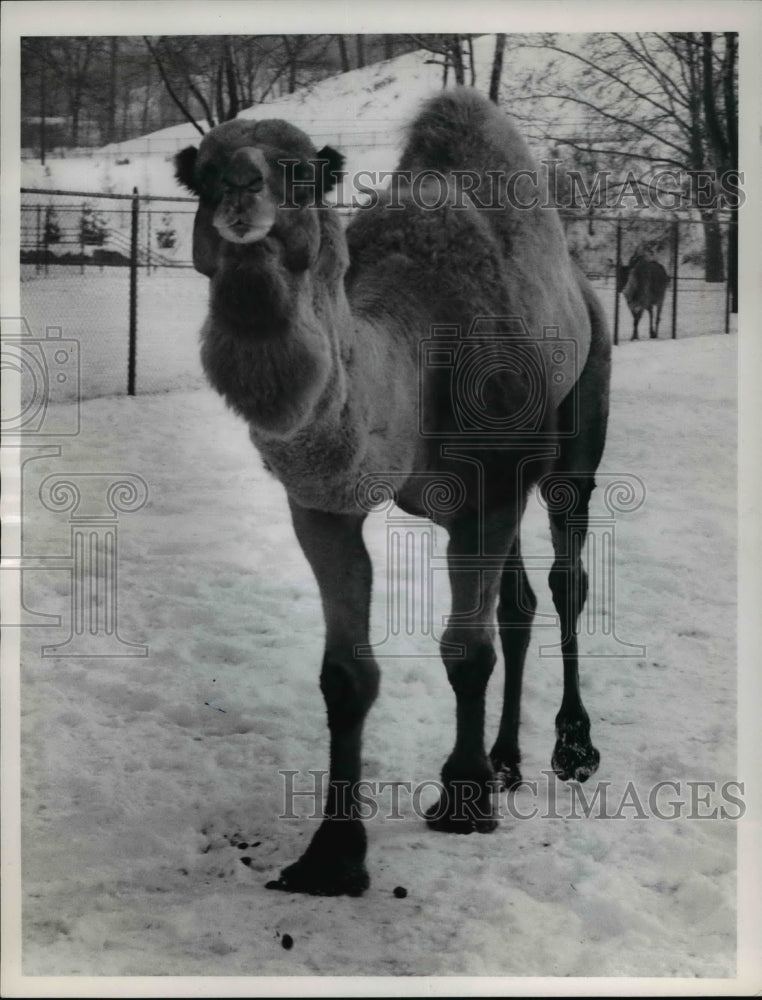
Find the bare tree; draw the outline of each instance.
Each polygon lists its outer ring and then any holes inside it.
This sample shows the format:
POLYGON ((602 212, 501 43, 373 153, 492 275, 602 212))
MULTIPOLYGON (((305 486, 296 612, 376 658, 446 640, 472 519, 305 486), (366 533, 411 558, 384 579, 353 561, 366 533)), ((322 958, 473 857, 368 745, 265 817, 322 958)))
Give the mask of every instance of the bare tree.
MULTIPOLYGON (((461 85, 465 85, 465 65, 463 55, 463 46, 471 41, 471 35, 449 34, 428 34, 424 35, 412 35, 408 36, 418 47, 441 58, 429 59, 427 62, 443 66, 443 87, 448 83, 450 70, 452 70, 455 83, 461 85)), ((472 84, 475 83, 475 71, 472 57, 471 65, 472 75, 472 84)))
POLYGON ((94 59, 102 44, 102 38, 80 37, 49 37, 40 45, 33 45, 34 39, 23 39, 22 52, 34 53, 38 62, 38 70, 44 77, 46 114, 50 111, 51 83, 55 83, 61 97, 65 101, 69 120, 69 138, 71 145, 78 146, 81 140, 81 125, 88 100, 88 84, 94 59))
MULTIPOLYGON (((172 78, 173 74, 167 64, 169 60, 176 62, 176 58, 171 54, 168 61, 166 49, 166 39, 158 39, 155 44, 145 36, 144 40, 147 47, 153 57, 161 78, 170 97, 182 114, 196 129, 202 136, 205 130, 198 124, 187 103, 180 95, 179 89, 174 84, 172 78)), ((213 127, 215 123, 211 118, 211 112, 203 98, 196 89, 194 94, 205 109, 209 126, 213 127)), ((194 89, 191 85, 186 71, 186 82, 188 89, 194 89)))
POLYGON ((490 100, 497 104, 499 99, 499 94, 503 63, 506 35, 497 33, 490 81, 489 96, 490 100))
MULTIPOLYGON (((512 111, 526 122, 527 129, 545 140, 598 156, 603 161, 620 166, 627 160, 640 161, 648 169, 675 167, 683 171, 736 170, 737 91, 734 35, 683 33, 608 34, 586 35, 583 42, 555 35, 523 36, 516 44, 542 50, 551 57, 522 83, 522 90, 511 96, 512 111), (569 113, 575 108, 588 127, 580 135, 579 120, 569 113), (521 104, 528 104, 530 109, 522 114, 521 104)), ((699 204, 696 186, 691 190, 704 223, 706 281, 720 280, 724 277, 717 193, 699 204)))
POLYGON ((466 46, 468 51, 470 72, 470 86, 476 86, 476 69, 474 57, 473 36, 469 34, 466 37, 466 46))
POLYGON ((109 84, 108 97, 107 142, 114 142, 116 138, 117 96, 117 82, 119 39, 115 36, 111 36, 109 40, 109 84))
POLYGON ((341 62, 342 72, 344 73, 349 72, 351 67, 350 66, 345 36, 341 35, 336 35, 341 62))

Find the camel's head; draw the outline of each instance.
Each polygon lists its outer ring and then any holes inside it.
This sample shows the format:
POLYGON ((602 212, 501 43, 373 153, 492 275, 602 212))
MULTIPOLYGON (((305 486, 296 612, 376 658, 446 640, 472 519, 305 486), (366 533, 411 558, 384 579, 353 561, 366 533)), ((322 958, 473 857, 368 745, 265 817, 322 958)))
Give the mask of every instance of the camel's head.
POLYGON ((176 154, 175 163, 177 180, 200 198, 194 231, 194 267, 210 277, 217 270, 219 253, 226 243, 242 245, 255 244, 271 235, 284 243, 288 260, 296 269, 309 266, 309 244, 317 240, 317 221, 311 223, 316 239, 307 238, 310 226, 304 213, 321 204, 323 195, 333 188, 344 161, 342 155, 327 146, 317 152, 304 132, 280 120, 253 121, 235 120, 219 125, 204 136, 199 148, 189 147, 176 154))

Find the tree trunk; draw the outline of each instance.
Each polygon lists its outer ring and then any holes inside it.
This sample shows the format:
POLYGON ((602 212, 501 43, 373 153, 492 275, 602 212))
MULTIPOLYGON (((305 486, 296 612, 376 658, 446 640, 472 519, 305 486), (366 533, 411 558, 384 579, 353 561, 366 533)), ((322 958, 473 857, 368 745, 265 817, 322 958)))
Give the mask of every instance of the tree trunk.
POLYGON ((476 86, 476 71, 474 58, 473 39, 470 34, 467 38, 467 45, 469 54, 470 74, 470 84, 472 87, 476 86))
MULTIPOLYGON (((145 90, 142 117, 142 130, 143 134, 147 133, 149 129, 149 117, 150 97, 152 89, 151 80, 152 61, 148 60, 146 66, 146 75, 145 90)), ((125 104, 128 100, 128 94, 125 97, 125 104)))
POLYGON ((118 54, 118 38, 115 36, 111 36, 109 50, 110 69, 109 86, 109 94, 107 115, 106 143, 112 143, 116 141, 117 97, 117 76, 118 54))
POLYGON ((287 86, 289 94, 293 94, 296 89, 296 80, 298 56, 298 50, 296 44, 292 45, 292 41, 287 35, 283 35, 282 39, 287 58, 288 74, 288 81, 287 86))
POLYGON ((40 64, 40 163, 45 166, 46 158, 46 122, 47 108, 46 85, 47 68, 44 58, 40 64))
POLYGON ((342 69, 342 73, 347 73, 351 70, 348 54, 346 43, 345 36, 341 35, 337 35, 337 40, 342 69))
POLYGON ((714 212, 702 212, 702 217, 705 240, 705 281, 709 283, 721 282, 725 280, 722 230, 714 212))
POLYGON ((360 34, 356 34, 357 69, 365 66, 365 59, 364 36, 360 34))
POLYGON ((461 85, 465 85, 465 74, 463 61, 461 35, 451 35, 450 51, 456 84, 461 85))
POLYGON ((79 123, 80 107, 79 98, 77 94, 72 100, 70 106, 70 116, 71 120, 70 129, 70 139, 72 147, 78 147, 79 143, 79 123))
POLYGON ((227 91, 227 105, 224 110, 225 118, 219 120, 232 120, 236 118, 240 109, 240 101, 233 53, 230 38, 226 36, 223 41, 223 69, 225 86, 227 91))
POLYGON ((497 105, 499 97, 499 91, 502 72, 506 34, 497 34, 496 39, 490 83, 489 94, 489 99, 497 105))
POLYGON ((384 56, 385 60, 391 60, 394 56, 394 40, 393 36, 389 34, 385 34, 383 37, 384 41, 384 56))

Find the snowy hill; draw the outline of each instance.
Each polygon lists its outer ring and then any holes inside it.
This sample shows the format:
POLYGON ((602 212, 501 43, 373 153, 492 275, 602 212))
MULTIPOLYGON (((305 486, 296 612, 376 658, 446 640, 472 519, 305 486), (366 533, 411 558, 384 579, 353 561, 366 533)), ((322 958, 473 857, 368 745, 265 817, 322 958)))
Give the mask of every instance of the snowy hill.
MULTIPOLYGON (((349 174, 363 169, 381 171, 394 169, 401 149, 404 128, 423 99, 442 88, 442 66, 430 62, 432 54, 421 50, 328 78, 295 93, 243 110, 241 118, 284 118, 306 131, 318 147, 329 142, 346 155, 349 174)), ((177 150, 199 141, 199 132, 188 122, 106 147, 91 156, 49 161, 46 168, 31 160, 23 163, 22 180, 23 186, 130 193, 135 185, 141 193, 157 195, 186 194, 174 181, 172 159, 177 150)), ((474 40, 474 58, 477 81, 486 90, 494 51, 494 36, 486 35, 474 40)), ((537 61, 537 53, 522 53, 527 64, 537 61)))

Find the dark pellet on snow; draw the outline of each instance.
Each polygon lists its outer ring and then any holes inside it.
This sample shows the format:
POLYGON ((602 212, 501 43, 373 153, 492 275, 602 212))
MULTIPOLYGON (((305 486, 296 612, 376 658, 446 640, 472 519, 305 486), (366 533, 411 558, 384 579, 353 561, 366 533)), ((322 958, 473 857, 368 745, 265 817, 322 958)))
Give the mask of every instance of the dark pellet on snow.
POLYGON ((247 856, 245 856, 240 858, 241 861, 244 865, 249 866, 251 865, 252 861, 251 857, 247 856))
POLYGON ((287 950, 290 950, 293 946, 293 938, 288 934, 283 934, 281 941, 282 947, 287 950))
POLYGON ((257 847, 261 845, 261 842, 257 841, 259 842, 256 842, 251 846, 256 847, 257 847))
POLYGON ((407 889, 401 886, 397 886, 393 891, 394 896, 399 899, 407 898, 407 889))
POLYGON ((249 845, 248 844, 247 842, 241 842, 236 845, 240 850, 242 850, 247 849, 249 845))

